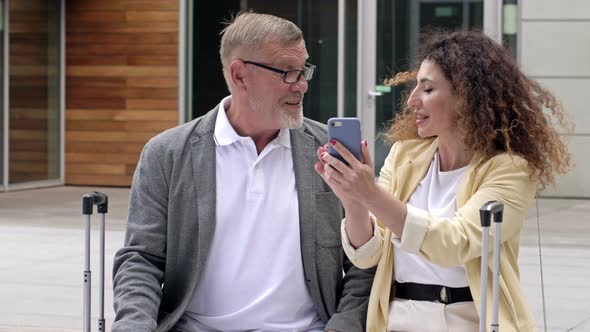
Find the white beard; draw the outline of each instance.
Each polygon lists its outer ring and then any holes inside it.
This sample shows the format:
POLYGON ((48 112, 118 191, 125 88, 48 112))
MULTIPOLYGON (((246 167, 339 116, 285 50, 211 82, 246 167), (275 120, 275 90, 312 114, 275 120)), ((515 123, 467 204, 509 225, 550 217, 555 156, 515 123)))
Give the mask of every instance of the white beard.
MULTIPOLYGON (((286 110, 280 109, 274 109, 269 112, 280 112, 280 117, 279 124, 280 128, 293 129, 299 128, 303 122, 303 111, 301 106, 297 113, 292 113, 286 110)), ((268 112, 264 108, 261 103, 258 103, 258 101, 252 98, 249 101, 252 110, 257 113, 261 113, 268 112)))
POLYGON ((303 114, 302 107, 300 107, 298 112, 293 114, 291 113, 287 113, 286 111, 282 111, 281 114, 281 128, 294 129, 298 128, 302 125, 303 121, 303 114))

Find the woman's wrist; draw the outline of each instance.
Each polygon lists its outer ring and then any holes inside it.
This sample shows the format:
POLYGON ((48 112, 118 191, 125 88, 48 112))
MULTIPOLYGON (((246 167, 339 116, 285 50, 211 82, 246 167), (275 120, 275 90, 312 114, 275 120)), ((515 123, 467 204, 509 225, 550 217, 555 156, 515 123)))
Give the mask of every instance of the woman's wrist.
POLYGON ((352 200, 348 200, 346 201, 342 201, 343 208, 347 211, 366 210, 366 207, 361 203, 357 201, 352 200))
POLYGON ((356 249, 362 246, 366 243, 372 238, 374 234, 373 225, 370 218, 369 210, 363 207, 358 209, 348 210, 346 212, 346 221, 345 228, 347 237, 352 247, 356 249))
POLYGON ((364 206, 357 202, 355 202, 345 208, 345 217, 348 223, 358 223, 362 224, 366 222, 370 219, 369 216, 370 214, 368 209, 364 206))
POLYGON ((384 196, 388 196, 390 194, 386 192, 379 186, 379 184, 378 183, 374 183, 371 187, 368 194, 364 195, 363 197, 363 201, 359 202, 368 208, 371 206, 379 205, 383 199, 384 196))

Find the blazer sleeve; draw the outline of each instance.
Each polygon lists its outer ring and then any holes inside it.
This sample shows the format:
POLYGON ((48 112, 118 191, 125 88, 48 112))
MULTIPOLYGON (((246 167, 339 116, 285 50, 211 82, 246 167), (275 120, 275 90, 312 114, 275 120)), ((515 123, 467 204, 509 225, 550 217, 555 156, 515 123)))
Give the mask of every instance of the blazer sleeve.
POLYGON ((369 268, 375 266, 380 255, 380 251, 382 247, 382 236, 374 216, 370 215, 370 219, 373 226, 373 236, 364 244, 362 246, 355 249, 350 242, 345 228, 346 226, 346 219, 343 219, 341 225, 341 230, 342 246, 347 257, 359 268, 369 268), (364 263, 368 265, 363 265, 364 263))
MULTIPOLYGON (((404 250, 418 254, 439 266, 448 267, 463 265, 468 261, 481 256, 482 238, 482 229, 480 221, 479 210, 487 201, 498 200, 504 204, 504 214, 500 240, 505 241, 512 239, 520 233, 528 209, 534 197, 537 183, 530 178, 531 172, 525 160, 519 157, 504 154, 499 156, 492 158, 477 188, 468 188, 474 192, 464 205, 458 210, 453 218, 437 218, 426 211, 415 208, 408 208, 408 214, 401 241, 401 246, 404 250)), ((492 243, 495 235, 493 226, 490 230, 490 239, 492 243)))
POLYGON ((344 272, 343 284, 343 288, 337 310, 332 316, 326 325, 325 330, 331 330, 343 332, 356 332, 365 331, 367 310, 369 297, 375 272, 375 268, 369 269, 360 269, 354 266, 346 256, 344 256, 343 268, 344 272))
POLYGON ((129 213, 124 246, 115 254, 113 272, 113 284, 115 317, 112 327, 112 332, 123 331, 152 331, 156 329, 158 312, 162 294, 161 287, 163 282, 165 261, 168 190, 168 183, 161 162, 163 155, 160 150, 162 145, 153 140, 144 147, 134 175, 130 196, 129 213))

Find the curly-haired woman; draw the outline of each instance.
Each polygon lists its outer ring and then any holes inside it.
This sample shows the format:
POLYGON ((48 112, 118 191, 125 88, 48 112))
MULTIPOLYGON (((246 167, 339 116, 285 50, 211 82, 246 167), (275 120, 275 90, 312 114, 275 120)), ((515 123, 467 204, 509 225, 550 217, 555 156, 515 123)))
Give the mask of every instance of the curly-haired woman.
POLYGON ((415 82, 415 86, 407 98, 407 107, 395 119, 386 137, 394 143, 382 169, 378 182, 374 181, 372 160, 363 141, 363 161, 358 161, 337 141, 330 142, 347 161, 349 166, 328 154, 325 147, 318 148, 319 161, 315 165, 316 170, 337 194, 346 209, 346 217, 342 226, 342 242, 348 257, 360 268, 377 267, 368 310, 367 331, 476 331, 478 326, 481 292, 491 293, 491 286, 482 290, 480 284, 482 234, 478 209, 489 200, 500 200, 504 205, 504 224, 502 229, 499 319, 503 331, 536 331, 534 320, 526 302, 519 280, 518 258, 520 233, 528 209, 537 191, 554 182, 554 175, 567 172, 571 160, 565 145, 551 123, 551 117, 567 127, 563 112, 553 95, 525 77, 509 52, 480 32, 435 33, 424 44, 418 59, 419 69, 400 74, 386 83, 393 85, 415 82))

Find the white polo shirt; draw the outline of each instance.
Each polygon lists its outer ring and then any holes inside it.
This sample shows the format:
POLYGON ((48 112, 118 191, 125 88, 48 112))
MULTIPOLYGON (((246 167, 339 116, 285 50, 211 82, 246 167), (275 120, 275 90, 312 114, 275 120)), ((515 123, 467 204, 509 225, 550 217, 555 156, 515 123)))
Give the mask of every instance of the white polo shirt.
POLYGON ((228 120, 225 111, 231 102, 230 96, 221 101, 217 117, 214 134, 216 147, 216 224, 209 254, 200 279, 185 313, 177 326, 189 331, 323 331, 325 325, 320 319, 305 282, 300 243, 298 200, 295 183, 289 129, 282 129, 274 140, 269 143, 259 155, 254 142, 250 137, 239 137, 228 120))

